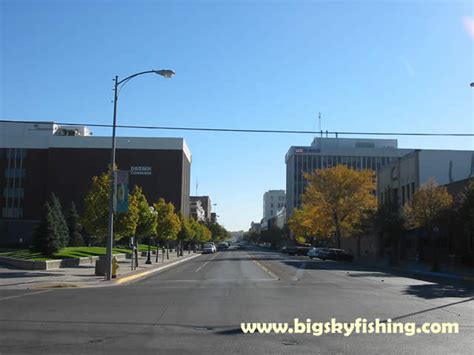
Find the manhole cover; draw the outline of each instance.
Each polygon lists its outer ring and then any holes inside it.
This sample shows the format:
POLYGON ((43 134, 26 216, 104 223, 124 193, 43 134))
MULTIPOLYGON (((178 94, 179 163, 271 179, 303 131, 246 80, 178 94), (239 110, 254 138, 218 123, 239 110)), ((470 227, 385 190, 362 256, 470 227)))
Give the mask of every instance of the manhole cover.
POLYGON ((283 340, 282 343, 284 345, 296 345, 296 341, 294 340, 283 340))

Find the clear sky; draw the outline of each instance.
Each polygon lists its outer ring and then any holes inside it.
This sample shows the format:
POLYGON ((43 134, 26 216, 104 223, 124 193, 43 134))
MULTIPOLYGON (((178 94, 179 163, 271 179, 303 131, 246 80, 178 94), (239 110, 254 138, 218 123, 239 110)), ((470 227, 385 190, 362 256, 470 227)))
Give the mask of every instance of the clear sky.
MULTIPOLYGON (((474 18, 472 1, 242 1, 43 1, 1 0, 0 119, 7 119, 97 123, 110 124, 112 120, 112 80, 115 75, 123 77, 136 72, 157 68, 174 69, 176 76, 169 80, 150 75, 137 78, 122 90, 117 120, 121 124, 310 130, 317 130, 317 113, 322 112, 322 129, 331 131, 474 132, 474 90, 468 87, 474 79, 474 18)), ((285 155, 291 145, 309 145, 313 137, 309 135, 231 134, 168 131, 119 130, 119 135, 185 137, 193 155, 191 192, 195 194, 198 180, 198 193, 210 196, 224 225, 231 230, 248 229, 250 222, 262 219, 263 193, 270 189, 285 189, 285 155)), ((398 146, 409 148, 474 149, 473 138, 405 138, 401 137, 398 146)), ((94 129, 94 135, 110 135, 109 129, 94 129)))

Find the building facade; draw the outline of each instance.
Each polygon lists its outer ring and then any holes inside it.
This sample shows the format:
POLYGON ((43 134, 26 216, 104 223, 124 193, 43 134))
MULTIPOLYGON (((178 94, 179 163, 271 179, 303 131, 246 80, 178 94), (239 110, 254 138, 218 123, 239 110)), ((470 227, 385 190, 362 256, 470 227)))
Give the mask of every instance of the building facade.
POLYGON ((395 159, 407 154, 413 149, 399 149, 397 140, 381 139, 325 138, 315 138, 310 146, 291 146, 285 158, 286 166, 286 202, 287 218, 291 216, 294 209, 301 205, 301 196, 305 190, 307 182, 303 174, 310 173, 317 169, 324 169, 333 167, 340 164, 359 170, 368 169, 376 171, 380 168, 388 164, 395 159))
POLYGON ((394 160, 389 164, 378 171, 377 176, 377 192, 379 202, 383 203, 387 193, 391 193, 392 197, 396 198, 401 206, 410 201, 415 191, 422 185, 433 179, 438 185, 447 185, 459 181, 467 179, 474 176, 474 151, 436 150, 422 150, 418 149, 400 158, 394 160))
POLYGON ((211 219, 211 212, 212 207, 211 200, 209 196, 190 196, 190 200, 191 214, 194 218, 197 218, 197 212, 195 211, 198 207, 198 203, 201 208, 202 208, 202 212, 203 214, 202 219, 197 219, 199 220, 203 220, 210 221, 211 219))
POLYGON ((276 216, 278 211, 285 207, 286 203, 286 197, 285 190, 270 190, 265 192, 263 196, 263 221, 267 221, 273 217, 276 216))
MULTIPOLYGON (((31 235, 32 228, 41 216, 43 205, 53 192, 58 198, 66 211, 73 201, 81 213, 84 198, 91 185, 92 177, 102 174, 110 164, 111 144, 111 137, 94 137, 86 127, 62 127, 52 122, 36 123, 10 123, 0 122, 0 186, 1 190, 0 209, 1 213, 0 224, 0 244, 12 244, 18 239, 18 235, 27 240, 31 235)), ((141 187, 150 204, 161 198, 173 203, 176 210, 188 217, 189 213, 190 176, 191 154, 183 138, 117 137, 116 163, 119 169, 128 171, 130 191, 135 184, 141 187)))

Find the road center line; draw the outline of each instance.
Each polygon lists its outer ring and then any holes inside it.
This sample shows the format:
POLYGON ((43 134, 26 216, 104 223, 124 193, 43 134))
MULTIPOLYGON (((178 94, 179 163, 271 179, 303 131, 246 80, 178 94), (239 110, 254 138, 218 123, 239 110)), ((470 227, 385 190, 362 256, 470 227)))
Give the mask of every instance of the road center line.
POLYGON ((293 278, 293 280, 300 280, 302 277, 304 271, 306 267, 306 263, 304 262, 302 262, 295 275, 293 278))
POLYGON ((211 261, 219 254, 217 252, 213 257, 206 262, 195 270, 195 272, 198 272, 199 271, 211 261))
POLYGON ((24 297, 30 295, 34 295, 49 292, 54 291, 51 289, 47 289, 49 290, 44 290, 33 292, 21 294, 19 295, 9 296, 1 298, 0 297, 0 301, 11 299, 24 297))
POLYGON ((264 271, 269 275, 271 276, 273 280, 279 280, 279 279, 274 273, 264 266, 259 262, 255 259, 252 258, 252 261, 255 263, 264 271))

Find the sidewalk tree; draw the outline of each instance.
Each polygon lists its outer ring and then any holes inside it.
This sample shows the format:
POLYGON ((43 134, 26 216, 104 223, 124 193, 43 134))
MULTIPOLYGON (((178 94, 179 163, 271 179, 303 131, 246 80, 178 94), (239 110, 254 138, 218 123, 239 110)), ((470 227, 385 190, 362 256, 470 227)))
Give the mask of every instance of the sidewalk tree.
POLYGON ((79 215, 75 206, 74 202, 72 202, 68 214, 67 218, 67 222, 69 234, 69 246, 83 246, 84 242, 83 238, 80 232, 81 227, 79 221, 79 215))
POLYGON ((47 256, 51 256, 60 250, 63 246, 63 241, 59 232, 59 226, 53 209, 50 202, 46 202, 43 208, 43 211, 40 223, 39 223, 35 229, 33 237, 33 249, 47 256))
POLYGON ((157 221, 155 213, 154 208, 149 205, 143 192, 141 187, 135 185, 131 195, 133 196, 137 203, 138 213, 138 219, 136 229, 135 236, 140 240, 148 239, 156 234, 157 221))
POLYGON ((212 222, 208 221, 204 225, 211 233, 211 240, 216 243, 223 240, 230 238, 230 234, 229 233, 223 226, 216 222, 212 222))
POLYGON ((400 240, 405 230, 405 226, 406 222, 405 217, 399 207, 398 202, 392 195, 388 189, 384 194, 385 200, 379 206, 375 215, 375 224, 379 231, 385 234, 389 241, 391 249, 390 256, 390 264, 398 264, 400 240))
MULTIPOLYGON (((107 233, 110 189, 110 170, 92 178, 92 185, 84 200, 84 207, 81 220, 81 224, 88 233, 97 237, 100 242, 105 242, 107 233)), ((128 212, 124 213, 114 213, 114 239, 116 240, 121 238, 135 235, 138 219, 138 203, 135 197, 129 194, 128 197, 128 212)))
POLYGON ((69 243, 69 232, 67 223, 63 213, 61 204, 57 196, 53 193, 50 200, 51 201, 50 205, 53 213, 57 222, 58 231, 63 247, 67 246, 69 243))
POLYGON ((474 180, 471 181, 463 192, 461 196, 458 212, 458 215, 465 231, 472 237, 474 234, 474 180))
POLYGON ((174 211, 174 206, 172 203, 168 203, 161 197, 153 206, 155 211, 157 224, 156 225, 156 234, 158 239, 164 241, 168 242, 172 240, 176 240, 178 234, 181 228, 181 222, 178 215, 174 211))
POLYGON ((308 184, 302 198, 303 203, 297 216, 290 225, 297 231, 308 231, 317 235, 326 236, 335 235, 337 247, 340 248, 342 234, 347 236, 356 231, 363 221, 376 207, 374 175, 373 171, 365 170, 359 171, 349 168, 344 165, 338 165, 332 168, 315 170, 313 174, 304 174, 308 184))
MULTIPOLYGON (((452 196, 448 193, 446 188, 438 185, 434 180, 430 179, 427 183, 420 187, 414 194, 410 203, 405 206, 405 212, 409 223, 412 227, 425 229, 428 236, 433 246, 433 263, 432 270, 436 272, 439 268, 438 253, 439 245, 439 237, 436 232, 440 217, 452 206, 453 200, 452 196)), ((422 254, 422 249, 420 251, 422 254)))

